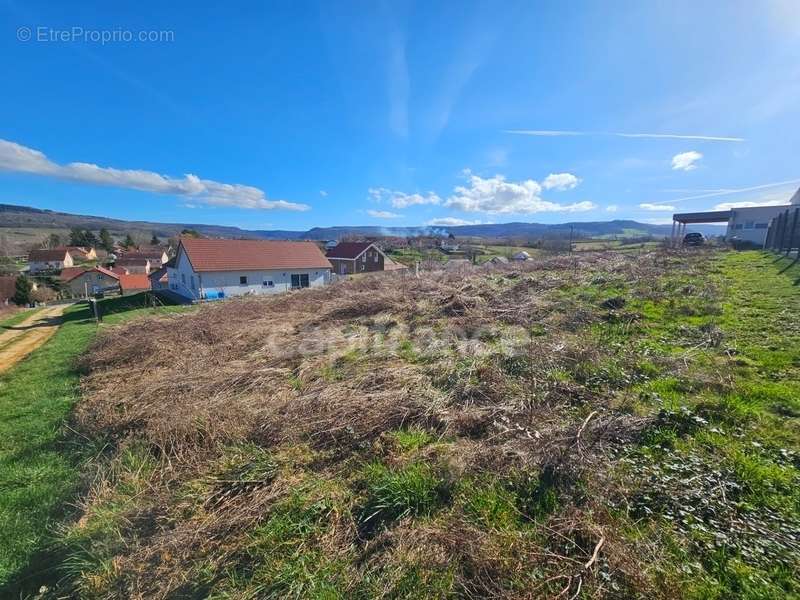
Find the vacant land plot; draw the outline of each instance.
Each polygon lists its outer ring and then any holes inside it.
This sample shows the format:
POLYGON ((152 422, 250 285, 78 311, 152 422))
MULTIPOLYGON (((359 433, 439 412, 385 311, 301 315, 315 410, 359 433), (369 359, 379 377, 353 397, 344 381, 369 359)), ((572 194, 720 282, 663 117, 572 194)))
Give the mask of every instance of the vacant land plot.
POLYGON ((800 399, 800 294, 793 274, 762 253, 699 252, 607 253, 541 259, 472 274, 435 274, 420 278, 368 278, 278 298, 235 301, 104 332, 84 362, 85 376, 73 426, 98 453, 84 468, 94 476, 75 518, 64 523, 57 541, 59 585, 45 594, 96 597, 336 598, 529 597, 562 598, 775 598, 799 595, 800 493, 798 470, 800 399))

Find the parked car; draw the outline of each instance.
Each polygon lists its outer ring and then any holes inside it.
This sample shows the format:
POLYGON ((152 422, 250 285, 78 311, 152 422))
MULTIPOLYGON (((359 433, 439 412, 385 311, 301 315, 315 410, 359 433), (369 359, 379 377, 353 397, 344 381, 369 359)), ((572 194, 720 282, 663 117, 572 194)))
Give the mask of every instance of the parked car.
POLYGON ((705 239, 701 233, 695 232, 690 232, 685 235, 683 239, 683 246, 700 246, 705 243, 705 239))

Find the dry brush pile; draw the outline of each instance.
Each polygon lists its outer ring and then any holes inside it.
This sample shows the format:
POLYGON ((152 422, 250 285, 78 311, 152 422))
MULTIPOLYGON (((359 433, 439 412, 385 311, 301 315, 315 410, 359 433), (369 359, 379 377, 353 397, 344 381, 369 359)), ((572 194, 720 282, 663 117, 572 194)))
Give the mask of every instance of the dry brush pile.
POLYGON ((178 598, 183 597, 594 597, 671 596, 669 585, 654 573, 663 544, 654 530, 652 538, 624 535, 608 502, 622 492, 613 467, 620 450, 638 439, 656 416, 634 408, 628 390, 652 368, 680 371, 688 362, 674 357, 643 356, 595 333, 610 321, 623 330, 638 327, 639 315, 626 309, 624 297, 575 292, 652 283, 677 264, 668 253, 658 252, 635 257, 609 253, 543 258, 525 264, 412 277, 397 275, 364 278, 273 298, 230 300, 191 312, 135 322, 104 332, 84 361, 83 396, 73 427, 100 447, 78 520, 64 530, 68 551, 66 587, 88 597, 178 598))

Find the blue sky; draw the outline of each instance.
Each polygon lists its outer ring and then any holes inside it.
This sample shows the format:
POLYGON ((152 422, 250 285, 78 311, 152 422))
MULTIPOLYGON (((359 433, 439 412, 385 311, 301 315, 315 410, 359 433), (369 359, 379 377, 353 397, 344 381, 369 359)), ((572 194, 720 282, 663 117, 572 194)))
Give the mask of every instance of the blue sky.
POLYGON ((224 224, 256 229, 366 224, 407 226, 433 223, 633 219, 663 223, 673 212, 706 209, 733 203, 782 203, 800 184, 800 3, 795 0, 694 2, 599 1, 595 2, 281 2, 55 2, 0 0, 0 60, 3 82, 0 111, 0 202, 131 219, 224 224))

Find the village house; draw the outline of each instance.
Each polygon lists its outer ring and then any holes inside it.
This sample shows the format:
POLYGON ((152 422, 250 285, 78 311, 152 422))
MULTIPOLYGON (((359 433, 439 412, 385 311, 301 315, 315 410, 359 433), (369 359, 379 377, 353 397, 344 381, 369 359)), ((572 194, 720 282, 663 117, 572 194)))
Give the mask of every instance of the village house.
POLYGON ((288 241, 205 239, 181 238, 174 261, 166 266, 169 289, 191 300, 210 299, 250 294, 272 294, 291 290, 326 285, 330 280, 331 264, 314 242, 288 241))
POLYGON ((335 247, 327 251, 326 256, 333 268, 333 272, 339 275, 349 275, 366 272, 383 271, 386 257, 382 251, 370 242, 342 242, 335 247))
POLYGON ((110 288, 118 287, 119 276, 109 270, 102 267, 95 267, 88 269, 80 269, 80 272, 76 272, 75 269, 70 269, 67 273, 65 278, 63 271, 61 278, 63 283, 62 288, 69 290, 71 296, 76 297, 88 297, 102 291, 106 291, 110 288))
POLYGON ((29 267, 31 273, 38 273, 52 271, 59 271, 65 268, 74 266, 74 262, 72 257, 66 248, 62 248, 44 249, 39 249, 31 251, 28 257, 29 267))
POLYGON ((131 257, 128 253, 115 260, 114 269, 124 270, 128 273, 150 274, 151 266, 150 258, 142 257, 131 257))
POLYGON ((89 261, 97 259, 97 254, 95 249, 91 247, 71 246, 66 246, 65 248, 73 258, 73 261, 89 261))
POLYGON ((119 260, 137 260, 141 261, 148 260, 150 269, 157 269, 167 262, 169 257, 166 251, 160 247, 143 247, 136 250, 126 251, 119 256, 119 260))
POLYGON ((512 255, 511 260, 520 262, 529 260, 532 256, 526 251, 519 251, 512 255))

